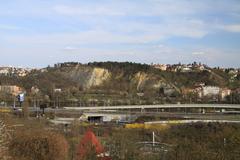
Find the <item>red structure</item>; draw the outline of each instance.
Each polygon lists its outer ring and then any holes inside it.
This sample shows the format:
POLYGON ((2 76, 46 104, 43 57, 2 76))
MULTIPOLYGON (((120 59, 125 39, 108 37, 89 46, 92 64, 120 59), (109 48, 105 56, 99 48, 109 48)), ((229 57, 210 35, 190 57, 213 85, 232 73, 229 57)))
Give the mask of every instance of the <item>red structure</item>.
POLYGON ((81 140, 77 148, 77 158, 78 160, 82 160, 86 158, 88 155, 89 154, 96 154, 99 160, 110 160, 112 159, 108 156, 106 156, 105 151, 103 147, 100 143, 95 135, 92 131, 88 130, 85 134, 84 136, 81 140))

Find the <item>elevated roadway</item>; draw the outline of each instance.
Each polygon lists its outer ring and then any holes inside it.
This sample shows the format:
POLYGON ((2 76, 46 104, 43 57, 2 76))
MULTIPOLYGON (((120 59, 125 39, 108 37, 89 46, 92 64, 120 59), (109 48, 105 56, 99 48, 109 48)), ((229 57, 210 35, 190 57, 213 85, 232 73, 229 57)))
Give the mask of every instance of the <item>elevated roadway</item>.
MULTIPOLYGON (((138 109, 138 111, 149 110, 153 109, 154 113, 156 110, 154 109, 186 109, 187 112, 187 109, 199 109, 203 110, 208 109, 220 110, 224 109, 227 110, 223 112, 231 112, 235 113, 240 112, 240 104, 163 104, 161 105, 132 105, 112 106, 90 106, 88 107, 84 106, 74 107, 65 107, 56 109, 54 108, 46 108, 45 111, 48 112, 65 113, 69 113, 74 114, 74 113, 78 114, 84 111, 103 111, 107 112, 124 111, 131 110, 137 112, 138 109)), ((17 111, 24 109, 22 108, 16 107, 15 109, 11 107, 0 107, 0 113, 3 112, 10 112, 14 110, 17 111)), ((29 111, 32 112, 41 112, 41 108, 29 107, 29 111)))
POLYGON ((69 110, 118 110, 135 109, 176 109, 180 108, 184 109, 189 108, 209 109, 234 109, 236 110, 240 109, 240 104, 164 104, 162 105, 131 105, 113 106, 105 106, 87 107, 64 107, 64 109, 69 110))

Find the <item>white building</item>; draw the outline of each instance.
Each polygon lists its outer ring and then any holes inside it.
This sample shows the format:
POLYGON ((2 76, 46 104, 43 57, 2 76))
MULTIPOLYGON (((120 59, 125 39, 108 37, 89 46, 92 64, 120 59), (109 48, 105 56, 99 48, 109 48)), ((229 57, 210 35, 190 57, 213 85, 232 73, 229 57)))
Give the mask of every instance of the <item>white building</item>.
POLYGON ((198 98, 209 97, 218 98, 219 96, 220 100, 225 100, 227 96, 229 96, 231 94, 231 90, 227 88, 222 88, 215 86, 199 86, 193 90, 195 91, 193 92, 197 93, 198 97, 198 98))
POLYGON ((153 65, 153 67, 160 70, 165 71, 167 70, 167 65, 165 64, 157 64, 153 65))
POLYGON ((7 67, 0 67, 0 75, 8 75, 10 73, 10 69, 7 67))
POLYGON ((202 87, 202 90, 203 96, 218 96, 220 92, 220 88, 216 86, 206 86, 202 87))
POLYGON ((183 67, 181 68, 181 72, 191 72, 193 70, 191 68, 187 66, 188 67, 183 67))

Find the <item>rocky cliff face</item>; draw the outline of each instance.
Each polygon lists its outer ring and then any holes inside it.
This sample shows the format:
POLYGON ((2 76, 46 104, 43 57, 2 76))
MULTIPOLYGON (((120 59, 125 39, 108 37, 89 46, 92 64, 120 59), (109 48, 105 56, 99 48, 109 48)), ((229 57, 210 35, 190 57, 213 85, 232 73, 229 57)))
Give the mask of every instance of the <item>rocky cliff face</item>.
POLYGON ((139 90, 143 89, 144 86, 149 79, 148 75, 146 73, 142 72, 138 72, 138 73, 134 75, 133 82, 137 84, 137 90, 139 90))
MULTIPOLYGON (((67 77, 76 82, 86 90, 96 86, 101 87, 103 89, 109 85, 114 84, 119 80, 119 83, 125 84, 122 86, 135 86, 131 89, 138 91, 151 90, 159 90, 159 88, 172 88, 171 85, 164 81, 161 77, 151 74, 144 72, 138 72, 133 75, 124 74, 124 71, 119 72, 117 73, 113 73, 108 70, 108 69, 97 67, 83 66, 78 65, 70 68, 66 68, 60 72, 66 77, 67 77), (108 82, 106 83, 103 82, 108 82)), ((124 90, 124 88, 119 88, 120 90, 124 90)))
POLYGON ((166 93, 169 92, 169 94, 170 94, 176 90, 176 89, 170 82, 166 82, 163 78, 155 75, 149 74, 143 72, 139 72, 135 74, 133 80, 132 78, 133 83, 135 83, 138 91, 149 90, 149 89, 155 91, 153 90, 158 91, 162 88, 166 93))
POLYGON ((102 84, 104 84, 102 83, 110 79, 111 75, 111 74, 107 69, 99 68, 94 68, 91 73, 89 77, 91 77, 87 80, 86 87, 88 88, 92 86, 98 86, 102 84))
POLYGON ((76 66, 76 67, 68 69, 62 72, 63 75, 70 78, 71 79, 77 82, 78 82, 79 85, 86 89, 90 88, 94 86, 98 86, 102 84, 102 83, 106 81, 111 77, 111 73, 106 69, 96 67, 92 68, 94 67, 79 66, 76 66))

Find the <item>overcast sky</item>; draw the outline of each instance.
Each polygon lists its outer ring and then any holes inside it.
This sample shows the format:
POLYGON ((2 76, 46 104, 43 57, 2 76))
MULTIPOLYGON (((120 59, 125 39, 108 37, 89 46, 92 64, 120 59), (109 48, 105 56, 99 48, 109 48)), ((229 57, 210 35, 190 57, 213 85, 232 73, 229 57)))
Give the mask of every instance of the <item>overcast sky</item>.
POLYGON ((0 66, 6 65, 36 67, 44 67, 59 62, 72 61, 76 61, 84 63, 91 61, 128 61, 144 63, 187 63, 195 61, 205 63, 211 66, 240 67, 240 0, 0 0, 0 66))

